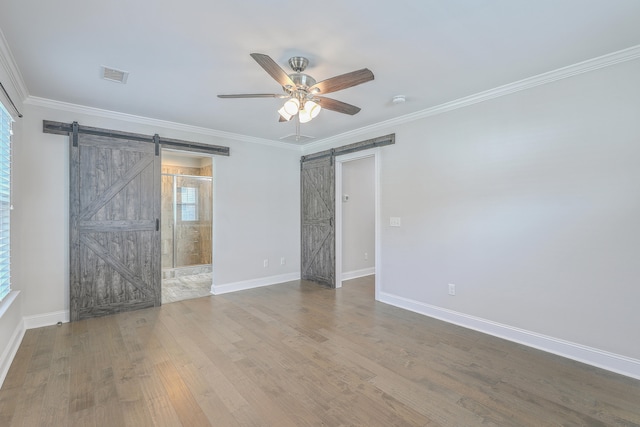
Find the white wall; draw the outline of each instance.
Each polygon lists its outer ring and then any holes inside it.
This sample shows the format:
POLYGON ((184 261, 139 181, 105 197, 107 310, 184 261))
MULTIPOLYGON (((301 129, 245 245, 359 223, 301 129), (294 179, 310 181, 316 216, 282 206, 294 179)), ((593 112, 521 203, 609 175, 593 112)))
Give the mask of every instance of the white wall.
POLYGON ((231 150, 231 157, 214 156, 214 284, 218 286, 250 280, 261 280, 265 284, 291 275, 299 277, 299 152, 263 145, 217 138, 212 136, 142 124, 34 105, 26 105, 23 122, 23 142, 16 150, 14 162, 17 199, 16 203, 17 218, 14 224, 14 231, 21 241, 14 256, 15 265, 14 273, 23 293, 24 313, 25 317, 59 313, 68 310, 69 253, 68 198, 69 187, 68 164, 68 137, 42 133, 43 119, 65 122, 77 121, 83 125, 147 134, 229 146, 231 150), (263 261, 267 257, 271 262, 268 268, 263 268, 263 261), (286 257, 286 265, 279 264, 280 257, 286 257))
POLYGON ((611 356, 627 367, 631 374, 640 377, 640 341, 638 337, 640 289, 640 101, 640 60, 633 60, 571 77, 412 122, 398 125, 308 148, 304 154, 395 132, 397 144, 380 149, 381 179, 381 299, 410 309, 495 331, 514 334, 530 344, 548 348, 558 345, 578 359, 581 351, 588 353, 585 359, 611 356), (402 227, 388 227, 390 216, 402 217, 402 227), (447 284, 457 284, 457 296, 447 295, 447 284))
POLYGON ((231 157, 225 161, 216 161, 214 168, 214 180, 216 184, 214 198, 215 225, 214 268, 218 270, 213 276, 217 286, 269 276, 295 273, 299 279, 300 267, 300 217, 299 213, 300 199, 300 151, 283 150, 272 147, 244 143, 231 145, 231 157), (264 258, 269 260, 269 267, 263 268, 264 258), (281 257, 285 257, 285 265, 280 264, 281 257))
POLYGON ((349 201, 342 201, 342 251, 343 261, 342 266, 343 276, 359 272, 373 270, 375 258, 375 181, 374 157, 369 157, 342 163, 342 195, 336 195, 340 197, 345 194, 349 196, 349 201))

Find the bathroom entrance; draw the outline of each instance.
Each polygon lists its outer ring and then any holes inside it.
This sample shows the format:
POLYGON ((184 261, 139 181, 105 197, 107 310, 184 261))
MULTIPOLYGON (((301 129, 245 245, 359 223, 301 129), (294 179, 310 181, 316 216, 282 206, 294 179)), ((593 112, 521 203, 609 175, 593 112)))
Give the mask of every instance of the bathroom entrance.
POLYGON ((167 151, 162 151, 161 183, 161 208, 162 222, 161 233, 162 303, 167 303, 211 295, 212 271, 213 174, 211 157, 181 152, 167 151))

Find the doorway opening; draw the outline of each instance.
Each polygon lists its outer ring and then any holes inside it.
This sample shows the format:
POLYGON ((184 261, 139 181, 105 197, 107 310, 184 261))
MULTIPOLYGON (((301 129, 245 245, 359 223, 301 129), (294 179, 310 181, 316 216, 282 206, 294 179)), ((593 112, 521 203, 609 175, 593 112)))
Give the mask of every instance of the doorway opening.
POLYGON ((162 276, 162 303, 166 303, 211 295, 212 276, 213 200, 213 166, 211 157, 191 153, 163 150, 161 170, 161 254, 162 276))
POLYGON ((375 295, 377 299, 379 286, 377 280, 379 269, 379 184, 378 149, 370 149, 336 157, 336 195, 335 199, 336 231, 336 288, 342 287, 343 281, 358 279, 357 283, 375 280, 375 295))

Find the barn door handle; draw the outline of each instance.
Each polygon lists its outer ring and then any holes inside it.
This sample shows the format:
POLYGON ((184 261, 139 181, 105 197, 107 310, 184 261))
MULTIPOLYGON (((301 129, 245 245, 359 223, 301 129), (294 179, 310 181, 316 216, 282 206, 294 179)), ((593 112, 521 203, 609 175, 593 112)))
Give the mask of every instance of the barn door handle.
POLYGON ((156 231, 159 231, 160 220, 157 217, 156 222, 156 231))

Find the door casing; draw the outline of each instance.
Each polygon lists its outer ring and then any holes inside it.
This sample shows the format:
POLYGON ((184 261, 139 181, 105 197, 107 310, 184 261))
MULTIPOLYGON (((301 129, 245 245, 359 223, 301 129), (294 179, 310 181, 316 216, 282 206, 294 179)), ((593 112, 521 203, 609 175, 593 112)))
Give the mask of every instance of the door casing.
MULTIPOLYGON (((381 254, 380 241, 381 228, 380 217, 380 148, 373 148, 343 155, 340 155, 335 158, 335 195, 342 195, 343 164, 352 161, 372 157, 374 158, 374 184, 375 188, 374 192, 375 196, 374 206, 375 212, 375 298, 377 301, 380 292, 382 279, 380 258, 381 254)), ((341 197, 336 197, 334 210, 335 214, 335 251, 336 249, 335 264, 336 289, 342 287, 342 257, 343 225, 342 202, 341 197)))

